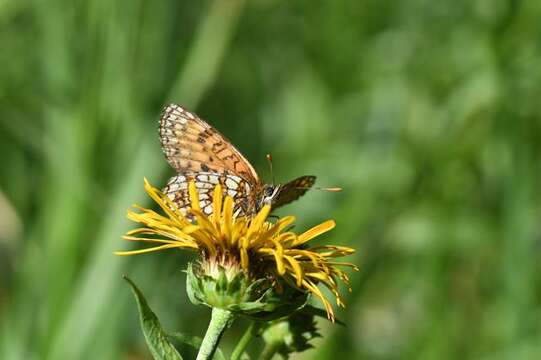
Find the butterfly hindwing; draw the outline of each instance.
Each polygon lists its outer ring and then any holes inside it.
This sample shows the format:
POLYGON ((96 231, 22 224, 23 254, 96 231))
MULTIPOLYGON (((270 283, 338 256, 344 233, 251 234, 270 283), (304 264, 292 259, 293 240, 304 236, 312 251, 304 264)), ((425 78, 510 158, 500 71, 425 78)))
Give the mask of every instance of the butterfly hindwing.
POLYGON ((194 114, 175 104, 166 105, 160 121, 160 139, 163 151, 168 162, 175 170, 181 174, 197 172, 210 172, 218 174, 229 174, 237 176, 253 184, 259 184, 259 179, 255 170, 239 151, 221 134, 217 130, 194 114))
POLYGON ((250 198, 250 194, 252 190, 249 183, 238 176, 226 174, 219 175, 213 172, 190 172, 192 173, 179 174, 170 178, 167 184, 162 190, 184 214, 191 205, 188 187, 190 181, 194 181, 199 197, 199 204, 202 211, 209 216, 213 211, 212 205, 213 201, 212 196, 216 185, 221 184, 223 191, 223 196, 227 195, 233 197, 235 205, 234 212, 238 215, 245 215, 252 206, 250 198))

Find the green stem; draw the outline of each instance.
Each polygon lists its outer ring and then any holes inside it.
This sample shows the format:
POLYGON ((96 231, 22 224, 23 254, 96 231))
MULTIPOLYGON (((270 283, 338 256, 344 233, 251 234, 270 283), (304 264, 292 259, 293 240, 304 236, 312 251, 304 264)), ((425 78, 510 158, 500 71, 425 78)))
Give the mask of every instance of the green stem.
POLYGON ((229 311, 217 308, 213 308, 212 311, 211 319, 204 338, 198 353, 196 360, 211 360, 218 346, 218 344, 223 334, 233 321, 233 314, 229 311))
POLYGON ((229 360, 239 360, 241 356, 244 352, 250 341, 256 336, 257 332, 260 327, 260 323, 252 322, 249 326, 240 340, 236 346, 229 360))
POLYGON ((280 342, 272 342, 266 344, 259 358, 259 360, 270 360, 275 355, 282 343, 280 342))

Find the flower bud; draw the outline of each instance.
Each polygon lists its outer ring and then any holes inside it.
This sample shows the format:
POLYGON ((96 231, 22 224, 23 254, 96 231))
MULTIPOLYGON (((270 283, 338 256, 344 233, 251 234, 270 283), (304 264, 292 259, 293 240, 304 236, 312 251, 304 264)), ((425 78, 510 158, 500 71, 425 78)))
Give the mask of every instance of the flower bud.
POLYGON ((200 263, 188 264, 187 271, 187 291, 190 301, 197 305, 203 304, 212 308, 221 308, 232 312, 238 315, 243 315, 256 320, 271 320, 286 316, 301 308, 306 304, 308 296, 305 292, 299 291, 290 287, 278 286, 268 279, 264 278, 255 279, 248 275, 238 266, 233 261, 229 262, 222 259, 219 263, 212 260, 204 260, 200 263))

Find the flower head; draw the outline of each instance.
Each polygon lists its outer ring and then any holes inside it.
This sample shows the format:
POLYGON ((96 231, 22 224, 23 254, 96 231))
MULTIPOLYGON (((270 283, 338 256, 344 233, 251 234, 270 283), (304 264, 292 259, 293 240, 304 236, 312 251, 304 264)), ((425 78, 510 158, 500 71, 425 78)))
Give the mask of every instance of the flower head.
POLYGON ((329 299, 317 285, 322 284, 335 296, 338 307, 345 305, 338 291, 338 279, 349 285, 349 277, 340 267, 357 268, 354 264, 334 261, 337 258, 351 254, 355 251, 349 247, 326 245, 309 247, 309 241, 335 227, 335 222, 330 219, 300 234, 289 230, 295 219, 291 216, 282 217, 273 223, 267 220, 271 209, 269 205, 264 206, 254 217, 234 217, 234 199, 223 195, 221 185, 216 185, 213 195, 213 214, 207 215, 201 211, 197 191, 194 182, 189 184, 191 206, 188 217, 163 193, 149 184, 145 178, 145 190, 149 195, 161 208, 167 216, 162 215, 152 210, 136 206, 140 212, 128 211, 128 218, 145 226, 131 231, 124 236, 125 240, 151 242, 157 246, 137 250, 116 252, 117 255, 132 255, 167 249, 177 248, 197 251, 201 256, 199 269, 207 276, 215 279, 222 278, 232 280, 239 274, 256 282, 266 278, 279 293, 284 284, 305 293, 311 293, 322 301, 329 319, 334 320, 334 313, 329 299))

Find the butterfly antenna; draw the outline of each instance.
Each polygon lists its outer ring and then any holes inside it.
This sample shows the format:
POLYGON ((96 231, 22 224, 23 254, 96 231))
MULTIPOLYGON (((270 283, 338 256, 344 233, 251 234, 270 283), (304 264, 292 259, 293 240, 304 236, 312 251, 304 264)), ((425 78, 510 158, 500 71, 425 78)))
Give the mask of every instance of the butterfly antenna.
POLYGON ((332 192, 341 192, 343 189, 340 187, 327 187, 323 188, 319 187, 314 188, 317 190, 332 192))
POLYGON ((296 187, 296 189, 305 189, 307 190, 312 188, 316 190, 331 192, 341 192, 343 189, 340 187, 296 187))
POLYGON ((272 155, 270 154, 266 154, 266 158, 268 162, 270 171, 272 177, 272 181, 273 187, 275 184, 275 177, 273 172, 272 155))

